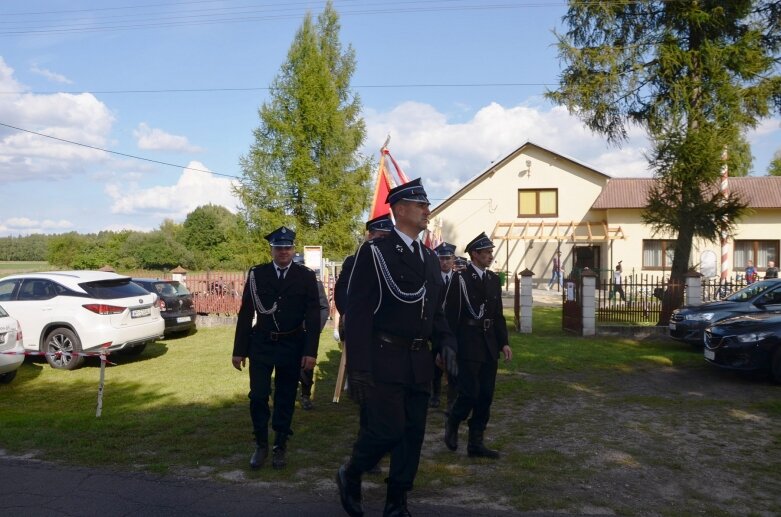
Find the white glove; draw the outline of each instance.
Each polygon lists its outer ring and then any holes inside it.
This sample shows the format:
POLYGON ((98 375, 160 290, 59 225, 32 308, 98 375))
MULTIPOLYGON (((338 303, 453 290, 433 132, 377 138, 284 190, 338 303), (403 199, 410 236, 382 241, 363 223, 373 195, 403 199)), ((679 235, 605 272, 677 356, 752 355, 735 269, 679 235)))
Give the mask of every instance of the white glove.
POLYGON ((334 328, 333 335, 335 341, 340 342, 340 337, 339 333, 338 328, 334 328))

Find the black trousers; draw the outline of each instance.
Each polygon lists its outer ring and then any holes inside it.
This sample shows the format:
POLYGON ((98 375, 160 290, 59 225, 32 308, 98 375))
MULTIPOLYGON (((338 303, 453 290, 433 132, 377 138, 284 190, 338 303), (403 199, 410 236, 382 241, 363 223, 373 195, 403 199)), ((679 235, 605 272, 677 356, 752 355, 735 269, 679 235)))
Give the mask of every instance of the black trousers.
POLYGON ((250 376, 250 411, 256 442, 260 444, 268 444, 268 421, 271 416, 271 427, 277 434, 278 445, 284 445, 287 436, 293 434, 291 426, 295 403, 303 347, 305 337, 286 340, 273 341, 263 336, 253 335, 249 358, 250 362, 249 372, 250 376), (269 405, 272 371, 274 375, 274 400, 272 417, 269 405))
POLYGON ((470 430, 479 431, 484 431, 490 418, 490 409, 493 399, 498 362, 490 359, 486 362, 481 362, 465 360, 458 360, 459 367, 457 387, 458 393, 450 415, 454 422, 460 422, 464 420, 471 414, 468 424, 470 430))
POLYGON ((385 383, 375 381, 375 387, 368 389, 367 400, 362 409, 361 420, 365 415, 365 420, 353 448, 350 467, 357 474, 361 474, 373 468, 387 452, 391 454, 388 482, 389 488, 406 491, 411 490, 418 468, 422 444, 424 439, 429 395, 428 383, 419 384, 405 383, 385 383))

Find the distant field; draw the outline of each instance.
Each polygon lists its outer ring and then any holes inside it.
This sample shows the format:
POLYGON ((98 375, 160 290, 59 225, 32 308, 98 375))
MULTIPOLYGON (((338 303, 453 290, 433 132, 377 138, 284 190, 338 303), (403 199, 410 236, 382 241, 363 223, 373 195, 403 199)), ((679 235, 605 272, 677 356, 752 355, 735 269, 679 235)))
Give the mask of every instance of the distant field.
POLYGON ((0 261, 0 275, 4 276, 9 274, 27 272, 44 271, 53 269, 48 262, 44 261, 0 261))

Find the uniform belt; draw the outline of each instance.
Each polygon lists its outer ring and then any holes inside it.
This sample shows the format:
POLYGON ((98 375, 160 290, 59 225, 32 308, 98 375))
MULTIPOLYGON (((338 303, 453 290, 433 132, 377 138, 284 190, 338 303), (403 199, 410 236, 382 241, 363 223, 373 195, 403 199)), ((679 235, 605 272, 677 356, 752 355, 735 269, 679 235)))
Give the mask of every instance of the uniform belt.
POLYGON ((482 319, 465 319, 464 321, 465 325, 469 326, 480 327, 484 330, 490 329, 493 325, 493 319, 486 318, 482 319))
POLYGON ((295 337, 303 333, 304 329, 303 325, 301 325, 294 329, 287 331, 274 331, 262 330, 267 336, 271 341, 278 341, 282 337, 295 337))
POLYGON ((412 351, 416 351, 427 348, 428 339, 424 338, 408 338, 395 335, 380 331, 374 332, 374 337, 379 340, 397 346, 407 348, 412 351))

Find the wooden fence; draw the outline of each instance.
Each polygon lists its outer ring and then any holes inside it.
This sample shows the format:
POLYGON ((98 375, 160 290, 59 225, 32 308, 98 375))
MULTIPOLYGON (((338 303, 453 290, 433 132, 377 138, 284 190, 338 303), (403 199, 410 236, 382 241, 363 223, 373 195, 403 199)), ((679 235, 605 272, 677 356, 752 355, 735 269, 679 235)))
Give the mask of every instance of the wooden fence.
MULTIPOLYGON (((241 304, 241 300, 247 272, 235 272, 212 271, 197 273, 187 273, 185 283, 188 289, 193 295, 196 312, 203 315, 209 314, 233 316, 238 314, 241 304)), ((147 271, 131 271, 121 273, 129 276, 139 278, 157 278, 171 280, 173 274, 147 271)), ((324 283, 331 311, 335 310, 333 304, 333 292, 334 282, 333 275, 326 275, 327 279, 324 283)))

